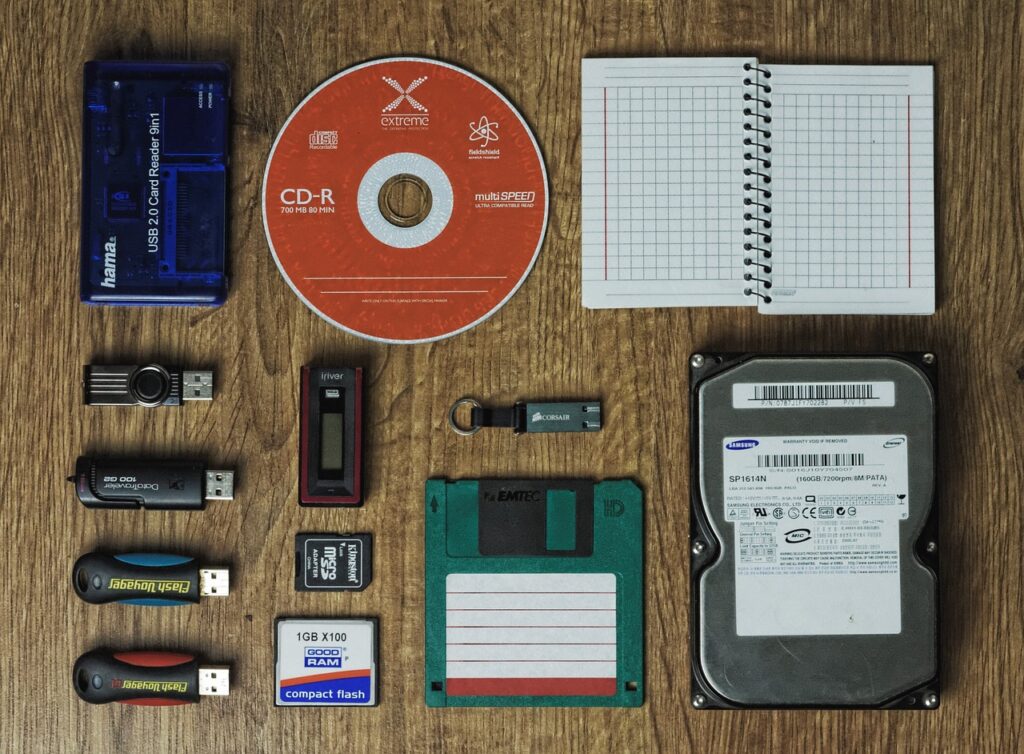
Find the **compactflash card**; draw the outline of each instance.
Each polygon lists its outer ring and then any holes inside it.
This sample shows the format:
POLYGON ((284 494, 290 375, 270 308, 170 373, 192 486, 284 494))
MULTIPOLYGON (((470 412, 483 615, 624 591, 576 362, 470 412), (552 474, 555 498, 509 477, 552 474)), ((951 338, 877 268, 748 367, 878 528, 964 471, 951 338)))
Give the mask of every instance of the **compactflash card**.
POLYGON ((377 621, 373 619, 300 619, 281 618, 276 621, 275 662, 275 706, 375 706, 377 702, 377 621))

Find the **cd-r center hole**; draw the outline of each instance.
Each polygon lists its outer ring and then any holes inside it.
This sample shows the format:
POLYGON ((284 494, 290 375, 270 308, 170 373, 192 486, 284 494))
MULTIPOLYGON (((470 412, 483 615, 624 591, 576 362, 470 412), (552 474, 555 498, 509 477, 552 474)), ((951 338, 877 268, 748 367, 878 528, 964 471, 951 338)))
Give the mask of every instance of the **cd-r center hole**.
POLYGON ((403 173, 394 176, 385 181, 379 192, 378 203, 381 214, 389 222, 398 227, 412 227, 422 222, 430 212, 432 205, 432 195, 429 187, 425 181, 417 176, 403 173))

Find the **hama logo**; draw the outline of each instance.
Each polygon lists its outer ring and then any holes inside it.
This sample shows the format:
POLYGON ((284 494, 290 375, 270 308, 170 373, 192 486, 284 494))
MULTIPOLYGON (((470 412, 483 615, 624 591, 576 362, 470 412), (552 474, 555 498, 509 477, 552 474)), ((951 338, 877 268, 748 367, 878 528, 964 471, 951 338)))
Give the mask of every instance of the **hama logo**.
POLYGON ((103 247, 104 254, 103 258, 104 266, 104 276, 100 286, 107 288, 116 288, 117 243, 117 236, 110 236, 103 247))
POLYGON ((336 150, 338 147, 338 134, 337 130, 315 130, 310 132, 308 139, 309 150, 336 150))
POLYGON ((740 440, 737 440, 727 443, 725 447, 729 450, 744 450, 753 448, 759 446, 759 441, 752 439, 744 439, 740 440))
POLYGON ((396 79, 386 76, 381 79, 399 95, 382 107, 380 122, 383 127, 388 128, 425 127, 429 125, 428 108, 419 101, 412 93, 416 90, 427 80, 426 76, 416 78, 404 87, 396 79))
POLYGON ((306 647, 304 651, 304 667, 327 668, 338 668, 342 667, 343 655, 343 650, 339 647, 306 647))

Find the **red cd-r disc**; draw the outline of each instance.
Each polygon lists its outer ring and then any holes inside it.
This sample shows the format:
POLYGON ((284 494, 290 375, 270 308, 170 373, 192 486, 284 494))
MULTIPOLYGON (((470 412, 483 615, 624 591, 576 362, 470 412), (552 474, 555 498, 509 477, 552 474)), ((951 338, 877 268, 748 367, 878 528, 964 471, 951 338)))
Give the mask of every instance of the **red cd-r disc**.
POLYGON ((334 325, 364 338, 397 343, 429 342, 462 332, 489 317, 515 293, 530 271, 544 239, 548 212, 547 175, 538 144, 523 118, 501 94, 473 74, 446 63, 421 58, 392 58, 365 63, 341 72, 318 87, 295 109, 277 137, 268 161, 263 186, 264 226, 272 252, 284 279, 310 308, 334 325))

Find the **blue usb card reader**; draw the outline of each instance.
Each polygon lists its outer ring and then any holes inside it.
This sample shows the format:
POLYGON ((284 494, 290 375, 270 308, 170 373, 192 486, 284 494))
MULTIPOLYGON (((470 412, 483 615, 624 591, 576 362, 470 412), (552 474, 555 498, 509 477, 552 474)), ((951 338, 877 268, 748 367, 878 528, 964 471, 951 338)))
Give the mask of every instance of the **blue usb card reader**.
POLYGON ((97 304, 132 305, 221 305, 228 293, 225 258, 226 214, 226 169, 228 158, 228 115, 231 77, 226 63, 91 61, 84 68, 82 216, 80 285, 82 301, 97 304))

